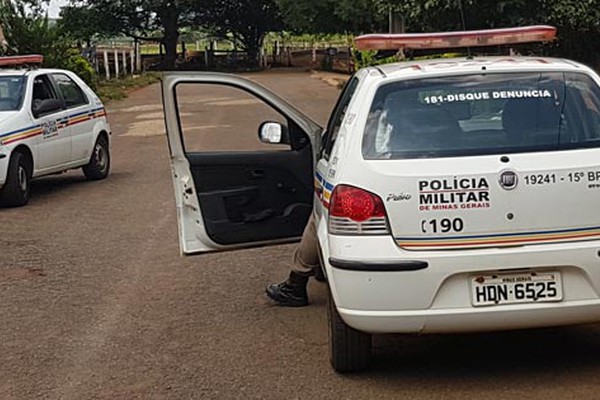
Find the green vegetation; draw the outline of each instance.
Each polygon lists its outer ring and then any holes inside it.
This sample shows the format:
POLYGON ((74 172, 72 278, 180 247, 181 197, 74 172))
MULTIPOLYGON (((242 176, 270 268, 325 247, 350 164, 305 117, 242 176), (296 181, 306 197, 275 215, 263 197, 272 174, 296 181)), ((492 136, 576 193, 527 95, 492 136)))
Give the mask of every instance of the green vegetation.
POLYGON ((43 67, 68 69, 76 73, 94 89, 96 82, 96 76, 95 72, 87 60, 79 55, 78 51, 73 48, 73 41, 59 26, 50 24, 47 16, 40 7, 41 3, 32 0, 27 2, 0 1, 0 19, 7 44, 0 48, 0 53, 5 55, 26 54, 41 54, 45 57, 43 67))
POLYGON ((64 21, 63 27, 68 28, 73 36, 89 42, 92 36, 100 36, 123 35, 143 41, 160 42, 164 49, 163 69, 174 69, 177 55, 177 46, 181 37, 187 30, 201 27, 206 32, 218 37, 227 37, 234 41, 237 47, 247 52, 252 60, 258 64, 258 57, 266 32, 283 29, 279 15, 279 10, 274 0, 72 0, 71 5, 63 11, 64 21))
POLYGON ((114 100, 120 100, 127 97, 128 93, 136 89, 158 82, 160 75, 155 73, 145 73, 141 75, 136 75, 124 78, 109 80, 103 80, 99 82, 96 91, 98 95, 104 103, 114 100))
POLYGON ((95 91, 97 87, 97 75, 94 69, 87 59, 77 53, 76 50, 72 50, 70 54, 64 61, 60 63, 59 68, 70 70, 75 73, 95 91))
MULTIPOLYGON (((424 32, 492 28, 541 24, 557 25, 559 36, 557 41, 542 48, 545 54, 575 59, 600 68, 600 0, 337 0, 70 0, 70 5, 62 10, 62 21, 55 27, 49 26, 41 6, 48 0, 0 0, 0 16, 9 45, 2 51, 9 54, 17 52, 40 52, 47 56, 47 65, 60 66, 69 56, 64 53, 75 45, 112 37, 126 37, 151 44, 143 51, 156 55, 162 45, 164 56, 163 69, 174 69, 181 39, 189 44, 206 39, 229 41, 237 49, 247 52, 254 63, 258 63, 260 49, 272 50, 276 41, 285 46, 298 47, 324 41, 334 46, 345 46, 354 35, 371 32, 387 32, 390 15, 396 16, 396 27, 411 32, 424 32)), ((366 53, 359 61, 381 62, 366 53)))

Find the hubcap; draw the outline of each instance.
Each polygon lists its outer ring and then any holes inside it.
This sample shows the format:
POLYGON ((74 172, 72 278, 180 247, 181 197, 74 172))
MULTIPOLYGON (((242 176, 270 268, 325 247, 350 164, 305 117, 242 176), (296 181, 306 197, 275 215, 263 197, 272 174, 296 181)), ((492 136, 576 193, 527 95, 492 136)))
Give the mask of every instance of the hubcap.
POLYGON ((19 187, 22 192, 26 192, 28 187, 27 171, 26 170, 23 166, 19 166, 18 169, 18 183, 19 187))
POLYGON ((105 149, 101 144, 97 144, 95 149, 97 166, 102 170, 106 168, 108 160, 107 154, 105 149))

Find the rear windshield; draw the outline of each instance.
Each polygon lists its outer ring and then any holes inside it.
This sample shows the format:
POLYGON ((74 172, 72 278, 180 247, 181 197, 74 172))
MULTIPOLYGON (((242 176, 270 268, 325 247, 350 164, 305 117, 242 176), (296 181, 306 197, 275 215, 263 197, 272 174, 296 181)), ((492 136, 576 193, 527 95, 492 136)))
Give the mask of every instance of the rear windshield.
POLYGON ((15 111, 21 108, 23 99, 25 78, 21 76, 0 76, 0 111, 15 111))
POLYGON ((600 147, 600 88, 589 76, 579 73, 545 73, 487 74, 434 78, 398 82, 387 84, 379 88, 371 108, 363 141, 363 156, 367 159, 388 159, 441 157, 543 151, 595 147, 600 147))

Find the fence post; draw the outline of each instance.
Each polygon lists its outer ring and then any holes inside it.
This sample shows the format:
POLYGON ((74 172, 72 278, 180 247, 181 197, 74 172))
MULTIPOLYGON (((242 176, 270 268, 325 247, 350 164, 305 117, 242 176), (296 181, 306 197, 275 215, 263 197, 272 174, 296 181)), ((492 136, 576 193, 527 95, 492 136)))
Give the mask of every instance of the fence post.
POLYGON ((132 48, 132 50, 130 50, 130 64, 132 76, 134 74, 135 70, 135 52, 132 48))
POLYGON ((120 78, 119 77, 119 56, 118 49, 115 48, 114 53, 115 60, 114 58, 115 75, 116 79, 120 78))
POLYGON ((107 49, 103 50, 103 58, 105 71, 106 79, 109 80, 110 80, 110 68, 108 55, 108 51, 106 50, 107 49))
POLYGON ((141 72, 142 70, 142 63, 141 46, 140 42, 136 40, 135 45, 135 50, 136 56, 135 54, 136 71, 141 72))

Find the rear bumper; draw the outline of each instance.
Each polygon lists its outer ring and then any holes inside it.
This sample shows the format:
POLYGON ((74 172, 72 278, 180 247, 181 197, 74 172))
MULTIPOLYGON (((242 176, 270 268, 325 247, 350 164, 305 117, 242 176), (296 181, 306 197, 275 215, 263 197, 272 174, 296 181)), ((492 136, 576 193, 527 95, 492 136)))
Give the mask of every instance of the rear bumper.
POLYGON ((405 311, 363 311, 338 308, 338 312, 347 324, 359 330, 374 333, 450 333, 496 331, 533 328, 593 323, 600 321, 600 299, 590 301, 574 301, 563 303, 534 304, 526 306, 519 306, 511 305, 477 309, 469 308, 405 311))
POLYGON ((481 249, 466 251, 434 251, 424 252, 406 251, 398 247, 390 237, 345 237, 326 235, 319 235, 328 278, 335 303, 341 316, 347 324, 359 330, 374 333, 440 333, 486 331, 518 329, 600 322, 600 242, 596 241, 495 249, 481 249), (532 303, 477 307, 472 306, 470 284, 472 275, 494 272, 500 273, 524 270, 559 270, 562 276, 563 301, 551 303, 532 303), (426 268, 383 270, 371 266, 406 266, 427 264, 426 268))

